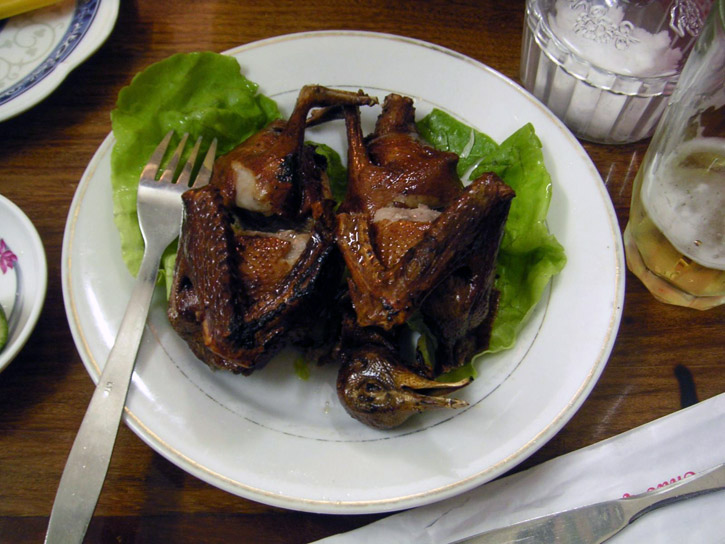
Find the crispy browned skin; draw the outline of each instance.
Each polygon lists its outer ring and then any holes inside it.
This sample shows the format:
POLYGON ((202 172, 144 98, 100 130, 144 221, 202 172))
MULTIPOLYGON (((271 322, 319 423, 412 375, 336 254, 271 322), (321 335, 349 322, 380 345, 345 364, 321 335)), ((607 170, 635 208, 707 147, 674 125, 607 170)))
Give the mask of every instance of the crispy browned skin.
POLYGON ((188 191, 183 197, 185 212, 168 312, 171 324, 199 358, 211 366, 246 374, 263 365, 288 342, 313 342, 317 326, 327 311, 342 270, 334 244, 334 204, 324 170, 324 161, 303 143, 306 118, 311 108, 341 104, 373 104, 376 100, 363 94, 309 86, 301 90, 295 109, 287 122, 276 121, 229 153, 216 161, 213 178, 209 186, 188 191))
POLYGON ((414 208, 422 204, 431 208, 441 208, 459 196, 463 186, 456 172, 458 156, 452 153, 438 151, 431 147, 421 144, 417 137, 414 121, 414 108, 410 98, 392 94, 386 97, 373 134, 367 139, 363 138, 358 109, 348 107, 345 113, 347 122, 349 183, 347 195, 339 210, 343 213, 364 213, 371 221, 377 210, 390 206, 414 208))
POLYGON ((444 385, 430 379, 467 362, 474 353, 486 348, 498 297, 493 288, 496 257, 514 192, 493 173, 485 174, 464 188, 456 173, 457 155, 438 151, 420 142, 415 130, 413 100, 397 95, 388 95, 373 134, 363 139, 358 109, 345 108, 349 147, 348 157, 349 189, 337 217, 336 232, 338 244, 350 273, 348 284, 354 316, 345 321, 340 349, 342 363, 337 382, 338 396, 350 415, 370 426, 381 428, 397 427, 415 413, 441 407, 460 408, 467 403, 438 396, 466 385, 467 381, 444 385), (417 311, 437 339, 435 367, 403 361, 395 346, 396 331, 417 311))
POLYGON ((348 301, 343 301, 343 309, 340 339, 333 356, 341 363, 337 381, 337 393, 342 405, 351 416, 369 426, 381 429, 390 429, 400 425, 413 415, 428 410, 443 408, 462 408, 468 405, 465 401, 442 396, 467 385, 470 380, 466 379, 453 383, 441 383, 425 378, 400 361, 396 331, 385 331, 376 327, 360 327, 348 301))
POLYGON ((436 355, 437 373, 445 373, 468 362, 472 356, 488 348, 491 330, 498 306, 499 294, 494 288, 496 259, 503 233, 503 228, 508 212, 508 205, 493 206, 489 216, 490 221, 483 225, 472 246, 472 252, 462 267, 454 271, 430 293, 422 303, 421 312, 428 327, 439 340, 436 355))
POLYGON ((183 226, 169 311, 170 322, 199 358, 209 365, 247 374, 267 361, 287 342, 305 340, 309 331, 309 312, 312 307, 317 314, 326 312, 328 299, 334 294, 332 287, 339 281, 340 266, 331 256, 334 250, 332 230, 325 220, 308 221, 287 232, 290 240, 283 239, 281 234, 239 230, 231 213, 215 186, 185 192, 184 201, 187 217, 183 226), (293 262, 285 260, 296 238, 305 246, 293 262))
POLYGON ((463 408, 469 404, 462 400, 441 396, 461 388, 469 383, 468 379, 453 383, 440 383, 424 378, 399 363, 396 353, 377 344, 367 344, 349 351, 349 362, 343 365, 338 375, 338 395, 348 413, 353 417, 369 426, 381 429, 389 429, 399 426, 413 415, 432 409, 447 408, 463 408))
MULTIPOLYGON (((309 112, 313 108, 326 108, 343 105, 372 105, 377 103, 377 99, 368 96, 360 91, 356 93, 331 89, 317 85, 302 87, 294 110, 287 121, 275 121, 239 146, 215 162, 212 184, 218 186, 227 205, 234 205, 266 216, 293 217, 299 214, 300 191, 311 189, 298 181, 300 177, 316 176, 314 163, 309 156, 311 150, 302 145, 309 112), (240 186, 246 189, 243 195, 237 190, 240 186), (248 179, 239 173, 248 173, 252 175, 248 179)), ((330 198, 329 187, 314 184, 313 189, 326 192, 322 195, 314 195, 312 199, 330 198)))
POLYGON ((388 329, 403 324, 437 286, 455 271, 467 265, 473 253, 482 246, 481 235, 496 230, 495 240, 485 240, 497 251, 501 231, 514 192, 494 174, 483 176, 464 189, 456 173, 457 156, 435 150, 418 142, 411 121, 414 110, 410 99, 391 94, 387 99, 375 132, 366 144, 362 136, 358 111, 352 108, 346 110, 349 145, 349 180, 348 193, 337 217, 337 239, 351 276, 348 284, 360 326, 376 325, 388 329), (409 213, 397 213, 398 209, 419 211, 424 218, 409 219, 409 213), (390 212, 380 220, 382 210, 390 212), (497 223, 493 229, 488 223, 497 223))

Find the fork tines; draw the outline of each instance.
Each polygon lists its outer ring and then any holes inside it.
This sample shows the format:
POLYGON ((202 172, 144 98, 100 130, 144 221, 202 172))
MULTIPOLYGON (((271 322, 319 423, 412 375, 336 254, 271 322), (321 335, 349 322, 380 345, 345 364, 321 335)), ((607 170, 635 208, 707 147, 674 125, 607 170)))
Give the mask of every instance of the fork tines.
MULTIPOLYGON (((174 131, 169 131, 158 145, 142 172, 141 179, 150 180, 155 179, 167 150, 174 131)), ((217 148, 217 139, 215 138, 212 142, 206 154, 194 181, 193 187, 200 187, 206 185, 210 179, 217 148)), ((159 180, 160 182, 173 183, 182 154, 190 134, 185 133, 165 168, 159 180)), ((175 182, 182 185, 188 185, 192 177, 192 173, 203 138, 199 136, 181 172, 175 182)))

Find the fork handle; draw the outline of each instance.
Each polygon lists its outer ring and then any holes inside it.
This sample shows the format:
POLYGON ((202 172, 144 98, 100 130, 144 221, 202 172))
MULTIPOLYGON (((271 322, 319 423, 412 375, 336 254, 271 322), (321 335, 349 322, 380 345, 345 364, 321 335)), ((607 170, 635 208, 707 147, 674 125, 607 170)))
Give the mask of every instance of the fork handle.
POLYGON ((61 478, 51 513, 45 542, 49 544, 82 542, 100 494, 108 468, 130 384, 136 357, 145 326, 158 272, 161 253, 164 249, 147 245, 135 284, 115 341, 102 372, 72 447, 61 478))

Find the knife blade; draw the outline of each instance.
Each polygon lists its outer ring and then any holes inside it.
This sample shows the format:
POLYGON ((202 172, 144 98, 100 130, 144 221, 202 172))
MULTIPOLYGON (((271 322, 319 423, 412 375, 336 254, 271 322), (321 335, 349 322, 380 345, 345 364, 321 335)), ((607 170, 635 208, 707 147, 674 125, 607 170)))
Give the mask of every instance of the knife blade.
POLYGON ((548 543, 565 544, 598 544, 606 541, 635 520, 649 512, 668 504, 700 495, 725 489, 725 463, 674 483, 664 486, 656 490, 625 498, 606 501, 548 515, 521 522, 510 526, 492 530, 456 541, 450 544, 544 544, 548 543))

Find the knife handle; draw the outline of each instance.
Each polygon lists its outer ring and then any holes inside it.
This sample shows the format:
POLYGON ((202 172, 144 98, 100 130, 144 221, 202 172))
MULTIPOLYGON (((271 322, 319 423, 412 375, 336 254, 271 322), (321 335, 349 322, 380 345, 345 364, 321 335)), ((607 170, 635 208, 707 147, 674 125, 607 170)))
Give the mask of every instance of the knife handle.
POLYGON ((630 522, 653 510, 667 505, 673 502, 707 493, 725 489, 725 463, 686 478, 678 482, 664 486, 659 489, 620 500, 625 513, 629 516, 630 522))

